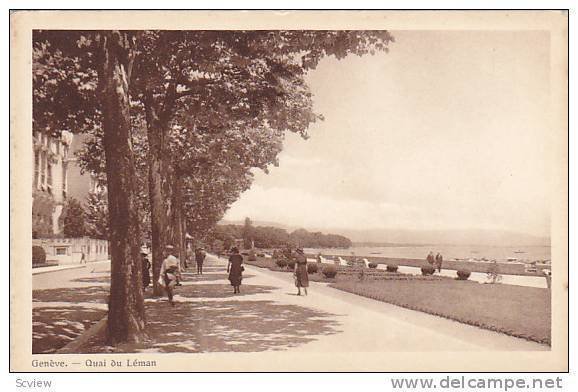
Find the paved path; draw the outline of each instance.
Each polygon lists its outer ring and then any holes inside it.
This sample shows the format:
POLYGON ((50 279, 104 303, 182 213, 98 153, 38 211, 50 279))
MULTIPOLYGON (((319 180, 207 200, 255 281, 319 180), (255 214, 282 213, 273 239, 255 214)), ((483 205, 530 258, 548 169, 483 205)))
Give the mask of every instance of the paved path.
POLYGON ((32 274, 35 275, 72 269, 93 268, 98 265, 102 265, 109 264, 111 260, 105 260, 101 261, 91 262, 83 264, 67 264, 43 267, 32 268, 32 274))
MULTIPOLYGON (((337 351, 348 352, 434 351, 441 350, 445 351, 534 350, 549 350, 546 346, 456 322, 446 319, 398 307, 331 288, 322 283, 312 282, 308 296, 297 296, 291 274, 271 271, 247 265, 245 274, 254 276, 243 280, 242 292, 254 286, 275 287, 270 292, 241 297, 243 301, 253 301, 268 300, 284 306, 297 306, 312 311, 325 313, 333 322, 334 333, 326 333, 316 336, 310 342, 291 348, 298 351, 323 352, 337 351)), ((225 265, 225 261, 216 260, 212 255, 215 265, 225 265)))
POLYGON ((33 338, 32 345, 33 353, 52 353, 74 340, 102 318, 106 313, 107 307, 106 303, 109 289, 110 261, 93 262, 72 268, 52 268, 32 276, 32 316, 33 338))

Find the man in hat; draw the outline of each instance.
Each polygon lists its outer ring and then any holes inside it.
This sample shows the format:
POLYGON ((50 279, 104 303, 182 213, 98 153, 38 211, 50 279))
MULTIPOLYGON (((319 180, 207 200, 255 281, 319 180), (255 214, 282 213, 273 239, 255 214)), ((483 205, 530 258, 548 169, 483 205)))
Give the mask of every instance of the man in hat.
POLYGON ((203 265, 206 254, 203 247, 198 247, 195 252, 195 259, 197 266, 197 274, 202 275, 203 265))
POLYGON ((443 261, 443 257, 439 251, 435 257, 435 265, 438 270, 439 273, 441 273, 442 265, 443 261))
POLYGON ((435 260, 434 255, 432 251, 430 251, 426 258, 427 263, 430 265, 434 265, 435 260))
POLYGON ((163 261, 160 272, 159 280, 159 284, 165 287, 170 304, 174 307, 173 295, 173 291, 175 286, 180 285, 179 281, 181 274, 181 269, 179 259, 173 254, 175 253, 173 245, 167 245, 166 248, 167 257, 163 261))

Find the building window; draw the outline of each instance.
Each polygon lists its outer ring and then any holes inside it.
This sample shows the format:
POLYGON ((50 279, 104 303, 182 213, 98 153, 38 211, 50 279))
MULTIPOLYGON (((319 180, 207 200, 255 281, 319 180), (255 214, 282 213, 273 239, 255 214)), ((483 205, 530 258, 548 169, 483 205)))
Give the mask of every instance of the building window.
POLYGON ((65 247, 56 247, 56 255, 63 256, 63 255, 67 255, 67 248, 65 247))
POLYGON ((45 153, 44 151, 40 153, 40 184, 43 188, 44 187, 46 183, 46 170, 47 160, 46 151, 45 153))
POLYGON ((52 165, 51 163, 47 163, 47 185, 49 192, 52 192, 52 165))
POLYGON ((65 163, 63 163, 62 168, 62 183, 63 195, 66 199, 67 193, 67 164, 65 163))
POLYGON ((34 161, 35 159, 34 166, 34 187, 37 188, 39 187, 39 182, 38 184, 40 173, 40 153, 37 149, 34 154, 34 161))

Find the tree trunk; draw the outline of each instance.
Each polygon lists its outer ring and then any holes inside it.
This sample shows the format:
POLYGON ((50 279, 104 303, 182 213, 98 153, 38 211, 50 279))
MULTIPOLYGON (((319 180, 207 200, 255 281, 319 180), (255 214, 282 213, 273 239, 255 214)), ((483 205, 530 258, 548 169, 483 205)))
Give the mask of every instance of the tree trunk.
POLYGON ((152 255, 153 283, 153 295, 160 296, 164 293, 158 282, 162 262, 165 257, 165 248, 168 243, 175 245, 170 223, 173 212, 172 187, 172 174, 170 160, 169 141, 170 121, 174 104, 174 90, 166 94, 165 101, 161 105, 149 90, 144 100, 145 113, 147 125, 147 137, 149 145, 149 193, 151 216, 152 255))
POLYGON ((103 141, 106 159, 106 171, 107 175, 111 266, 111 281, 107 328, 107 339, 109 344, 140 341, 144 332, 144 306, 140 252, 140 238, 137 196, 135 190, 135 170, 131 139, 131 123, 128 85, 131 54, 130 42, 126 33, 115 31, 107 31, 101 35, 102 62, 99 71, 99 87, 102 98, 102 107, 104 136, 103 141))
POLYGON ((182 267, 186 267, 186 260, 184 243, 183 238, 183 226, 182 222, 183 218, 182 213, 182 184, 181 173, 176 169, 173 178, 174 182, 173 183, 173 221, 175 245, 178 245, 178 252, 180 261, 182 267))
POLYGON ((159 128, 149 124, 148 128, 149 156, 149 193, 151 216, 152 258, 153 280, 153 295, 158 296, 163 295, 162 288, 158 282, 160 274, 160 270, 165 251, 166 241, 166 218, 164 210, 163 187, 163 178, 165 178, 164 162, 162 156, 162 150, 163 136, 159 128))
MULTIPOLYGON (((181 224, 181 244, 183 251, 184 249, 183 255, 184 253, 184 264, 186 269, 188 267, 187 252, 186 229, 186 215, 184 209, 184 205, 182 197, 182 193, 181 193, 181 197, 180 202, 178 207, 179 209, 180 218, 181 224)), ((182 192, 182 191, 182 187, 181 186, 180 192, 182 192)))

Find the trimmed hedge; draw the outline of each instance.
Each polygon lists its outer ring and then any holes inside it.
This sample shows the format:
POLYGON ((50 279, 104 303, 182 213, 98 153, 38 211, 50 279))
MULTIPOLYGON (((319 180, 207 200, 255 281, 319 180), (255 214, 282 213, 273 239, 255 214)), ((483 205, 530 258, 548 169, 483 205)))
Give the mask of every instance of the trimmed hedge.
POLYGON ((44 250, 41 246, 33 246, 32 249, 32 261, 33 265, 44 264, 46 263, 46 254, 44 250))
POLYGON ((431 265, 425 265, 421 267, 421 269, 422 275, 426 276, 429 275, 433 275, 435 271, 435 267, 431 265))
POLYGON ((466 280, 470 277, 471 273, 471 271, 467 270, 463 269, 465 270, 458 270, 457 273, 457 279, 460 280, 466 280))
POLYGON ((333 265, 325 265, 322 270, 323 275, 327 278, 334 278, 337 274, 337 268, 333 265))
POLYGON ((308 263, 307 266, 307 272, 310 274, 317 273, 318 271, 318 265, 315 263, 308 263))
POLYGON ((275 262, 278 267, 283 268, 287 267, 287 261, 285 259, 279 258, 281 259, 277 259, 275 262))
POLYGON ((377 263, 371 262, 369 264, 368 262, 368 267, 372 269, 376 269, 378 265, 377 263))
POLYGON ((393 264, 389 265, 389 264, 386 266, 386 270, 389 272, 397 272, 398 268, 398 265, 393 264))

